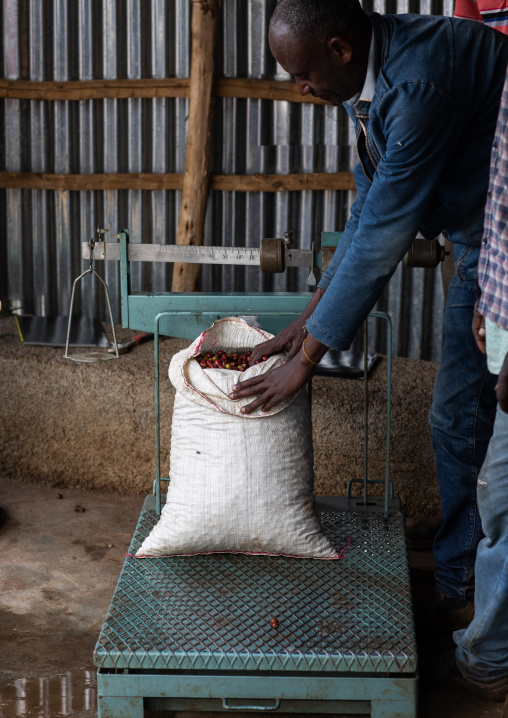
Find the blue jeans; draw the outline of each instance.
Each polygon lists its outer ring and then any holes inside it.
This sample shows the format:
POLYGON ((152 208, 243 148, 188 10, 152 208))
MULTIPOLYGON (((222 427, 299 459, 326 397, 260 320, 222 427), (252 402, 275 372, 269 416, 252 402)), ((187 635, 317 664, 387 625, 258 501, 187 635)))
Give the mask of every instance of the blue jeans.
POLYGON ((475 286, 479 248, 455 243, 455 273, 450 283, 444 317, 444 342, 439 370, 436 379, 430 415, 430 425, 443 513, 443 524, 434 540, 434 553, 436 561, 436 588, 445 595, 461 599, 472 599, 474 595, 474 569, 477 547, 483 534, 477 507, 476 492, 477 477, 484 460, 494 421, 496 401, 494 389, 496 378, 487 371, 486 357, 478 350, 471 331, 471 326, 476 293, 475 286))
POLYGON ((508 675, 508 415, 498 407, 496 416, 493 436, 489 445, 487 456, 478 480, 478 503, 485 536, 479 544, 475 569, 477 580, 475 599, 475 616, 468 628, 453 633, 457 645, 456 656, 458 666, 465 676, 477 681, 491 681, 508 675))

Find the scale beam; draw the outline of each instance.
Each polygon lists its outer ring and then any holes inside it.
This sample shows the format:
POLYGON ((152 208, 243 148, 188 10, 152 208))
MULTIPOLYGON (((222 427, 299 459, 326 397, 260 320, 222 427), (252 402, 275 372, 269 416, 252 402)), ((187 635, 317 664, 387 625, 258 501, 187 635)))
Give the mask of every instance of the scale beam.
MULTIPOLYGON (((175 245, 164 245, 133 243, 129 243, 127 247, 128 261, 196 263, 205 264, 259 266, 261 262, 261 248, 175 245)), ((302 267, 311 268, 313 264, 313 250, 285 249, 285 267, 302 267)), ((113 242, 97 242, 93 255, 93 260, 120 260, 120 244, 113 242)), ((82 258, 90 260, 90 250, 88 242, 82 242, 82 258)))

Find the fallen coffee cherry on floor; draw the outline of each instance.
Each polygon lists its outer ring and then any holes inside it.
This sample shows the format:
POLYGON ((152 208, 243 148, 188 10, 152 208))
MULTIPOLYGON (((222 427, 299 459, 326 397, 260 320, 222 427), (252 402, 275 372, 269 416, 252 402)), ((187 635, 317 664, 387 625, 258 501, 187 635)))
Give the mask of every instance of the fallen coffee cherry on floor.
MULTIPOLYGON (((213 352, 205 352, 196 356, 195 359, 204 368, 218 368, 243 372, 250 366, 250 357, 253 351, 249 350, 243 353, 240 349, 238 352, 226 352, 220 349, 213 352)), ((261 360, 257 360, 254 364, 258 364, 268 360, 269 356, 263 356, 261 360)))

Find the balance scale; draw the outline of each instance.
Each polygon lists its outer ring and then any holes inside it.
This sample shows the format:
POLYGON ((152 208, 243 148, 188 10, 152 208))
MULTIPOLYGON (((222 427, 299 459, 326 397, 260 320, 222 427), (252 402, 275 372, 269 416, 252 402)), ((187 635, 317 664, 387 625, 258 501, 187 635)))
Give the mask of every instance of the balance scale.
MULTIPOLYGON (((403 515, 389 479, 391 391, 391 324, 389 316, 375 311, 370 316, 387 322, 387 447, 384 479, 366 478, 367 428, 364 437, 364 478, 350 480, 346 497, 315 497, 323 528, 333 545, 340 550, 350 541, 346 555, 339 561, 233 554, 179 556, 125 561, 94 652, 97 680, 99 718, 142 718, 144 710, 327 713, 385 718, 415 718, 417 694, 417 658, 403 515), (368 485, 384 483, 384 496, 368 496, 368 485), (353 483, 363 483, 363 497, 352 497, 353 483), (279 625, 274 628, 269 621, 275 616, 279 625)), ((162 504, 160 464, 159 337, 165 335, 193 340, 216 319, 228 316, 256 316, 261 327, 275 334, 302 312, 313 293, 130 293, 130 262, 135 261, 161 261, 259 265, 263 271, 283 271, 288 266, 309 267, 309 286, 316 285, 326 252, 332 252, 342 234, 325 232, 310 250, 292 249, 291 235, 263 241, 261 249, 175 246, 129 243, 129 230, 121 230, 115 242, 97 241, 83 244, 83 257, 120 261, 122 326, 154 333, 156 469, 153 494, 146 497, 128 553, 134 554, 158 520, 162 504)), ((365 428, 367 425, 367 353, 364 349, 365 428)))

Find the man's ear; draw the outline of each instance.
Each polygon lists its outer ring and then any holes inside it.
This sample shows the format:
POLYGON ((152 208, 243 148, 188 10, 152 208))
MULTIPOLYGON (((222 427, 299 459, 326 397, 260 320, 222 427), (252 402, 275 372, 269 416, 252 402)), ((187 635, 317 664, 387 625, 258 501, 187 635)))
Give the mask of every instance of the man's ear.
POLYGON ((337 36, 331 38, 328 42, 329 49, 336 57, 341 63, 346 64, 352 61, 352 48, 350 43, 342 38, 337 36))

